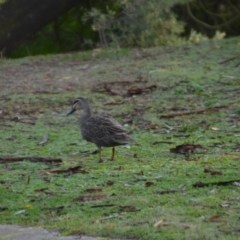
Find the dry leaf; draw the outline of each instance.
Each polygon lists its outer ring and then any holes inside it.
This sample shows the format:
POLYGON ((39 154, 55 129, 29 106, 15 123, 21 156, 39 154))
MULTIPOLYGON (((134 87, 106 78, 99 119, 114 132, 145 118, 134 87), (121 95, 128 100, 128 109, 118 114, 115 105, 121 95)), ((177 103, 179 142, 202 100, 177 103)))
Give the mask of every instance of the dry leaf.
POLYGON ((120 212, 132 212, 141 211, 134 206, 128 205, 124 206, 120 206, 119 211, 120 212))
POLYGON ((211 169, 205 168, 204 171, 206 173, 210 173, 212 175, 221 175, 224 174, 220 171, 213 170, 211 169))
POLYGON ((221 217, 221 215, 215 215, 209 218, 210 223, 211 222, 219 222, 219 220, 221 217))
POLYGON ((219 204, 219 205, 224 208, 231 206, 229 205, 231 204, 227 202, 223 202, 225 203, 219 204))
POLYGON ((145 182, 145 187, 149 187, 153 185, 154 185, 154 183, 149 181, 145 182))
POLYGON ((80 166, 71 167, 67 169, 63 169, 62 171, 62 169, 49 171, 49 173, 58 174, 68 174, 83 173, 88 173, 83 169, 82 169, 83 167, 79 165, 80 166))
POLYGON ((157 191, 154 193, 162 195, 164 194, 177 193, 184 192, 181 190, 176 190, 172 189, 174 190, 168 189, 170 190, 163 190, 157 191))
POLYGON ((38 145, 42 145, 42 146, 46 144, 48 140, 48 136, 46 133, 43 137, 43 140, 42 141, 38 143, 38 145))
POLYGON ((163 226, 164 222, 165 221, 161 220, 157 222, 154 224, 154 227, 159 227, 163 226))
POLYGON ((181 144, 183 145, 178 145, 174 148, 172 148, 171 147, 170 152, 176 153, 185 154, 193 153, 197 148, 201 149, 205 149, 204 147, 198 144, 181 144))
POLYGON ((100 192, 103 190, 99 188, 92 188, 84 190, 89 193, 100 192))

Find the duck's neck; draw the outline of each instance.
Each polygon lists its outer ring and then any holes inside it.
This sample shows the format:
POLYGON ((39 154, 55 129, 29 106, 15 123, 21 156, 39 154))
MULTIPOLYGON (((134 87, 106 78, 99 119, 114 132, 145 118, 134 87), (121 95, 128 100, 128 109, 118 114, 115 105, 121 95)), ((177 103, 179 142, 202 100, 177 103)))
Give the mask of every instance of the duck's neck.
POLYGON ((91 117, 92 116, 92 112, 90 107, 88 103, 89 102, 82 102, 83 114, 82 112, 81 118, 86 118, 84 119, 91 117))

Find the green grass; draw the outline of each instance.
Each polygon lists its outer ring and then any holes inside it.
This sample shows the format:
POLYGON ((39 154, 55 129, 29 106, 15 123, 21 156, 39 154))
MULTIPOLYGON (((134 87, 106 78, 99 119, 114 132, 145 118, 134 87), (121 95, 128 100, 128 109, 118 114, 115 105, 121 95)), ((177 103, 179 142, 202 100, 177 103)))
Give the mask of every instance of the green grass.
MULTIPOLYGON (((23 92, 17 89, 6 96, 6 89, 2 87, 0 103, 5 114, 0 120, 1 142, 0 148, 1 156, 42 156, 63 159, 62 165, 50 165, 26 161, 15 163, 1 164, 0 173, 0 223, 40 226, 61 231, 64 235, 73 234, 82 234, 123 239, 219 239, 235 240, 240 238, 239 200, 240 192, 240 170, 239 151, 235 150, 239 143, 239 89, 240 83, 239 70, 240 58, 220 64, 224 60, 238 55, 239 38, 214 42, 170 48, 134 50, 117 57, 114 52, 101 53, 97 58, 89 53, 87 58, 75 54, 41 57, 41 61, 56 61, 65 64, 76 61, 80 65, 89 64, 80 80, 95 79, 94 86, 100 81, 133 81, 139 78, 147 82, 134 82, 134 86, 141 87, 157 84, 157 90, 139 95, 120 105, 105 105, 105 103, 124 100, 119 96, 108 95, 104 92, 94 92, 90 86, 53 94, 23 92), (91 154, 96 148, 93 144, 83 141, 80 136, 76 116, 65 117, 74 97, 87 96, 95 113, 107 112, 122 122, 131 120, 127 127, 132 132, 131 136, 139 142, 140 146, 118 147, 116 160, 99 164, 97 155, 91 154), (190 156, 190 161, 186 161, 183 155, 171 153, 169 149, 183 143, 200 144, 207 149, 190 156), (218 106, 223 106, 221 110, 162 119, 163 115, 218 106), (78 165, 82 166, 86 173, 66 174, 54 174, 49 172, 59 169, 67 169, 78 165), (237 183, 223 186, 211 185, 198 189, 192 185, 197 182, 213 183, 233 180, 237 183), (205 167, 222 172, 222 175, 213 175, 204 172, 205 167), (49 141, 43 146, 38 145, 46 133, 49 141), (79 196, 84 196, 86 201, 75 201, 79 196), (177 190, 164 194, 159 194, 164 190, 177 190), (160 221, 158 228, 153 225, 160 221), (90 201, 90 196, 96 197, 90 201), (161 141, 166 143, 155 143, 161 141)), ((8 60, 0 69, 0 74, 4 73, 6 67, 11 68, 21 65, 21 60, 8 60)), ((113 89, 124 91, 131 86, 112 85, 113 89)), ((110 157, 111 149, 104 148, 103 157, 110 157)), ((40 59, 31 58, 29 65, 40 59)))

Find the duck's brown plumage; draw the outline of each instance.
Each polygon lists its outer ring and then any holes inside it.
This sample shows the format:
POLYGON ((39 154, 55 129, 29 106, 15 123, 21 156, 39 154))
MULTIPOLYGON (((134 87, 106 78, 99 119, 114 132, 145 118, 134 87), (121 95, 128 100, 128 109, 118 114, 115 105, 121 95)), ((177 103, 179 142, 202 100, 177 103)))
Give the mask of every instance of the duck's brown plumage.
POLYGON ((98 147, 99 153, 99 161, 102 162, 101 151, 101 147, 112 147, 112 155, 111 160, 114 160, 115 154, 115 146, 124 145, 135 141, 128 136, 128 131, 119 123, 111 117, 102 115, 93 115, 90 106, 85 98, 79 96, 74 102, 70 111, 68 115, 76 111, 76 105, 78 104, 82 106, 83 112, 79 119, 79 124, 82 136, 86 140, 93 143, 98 147))

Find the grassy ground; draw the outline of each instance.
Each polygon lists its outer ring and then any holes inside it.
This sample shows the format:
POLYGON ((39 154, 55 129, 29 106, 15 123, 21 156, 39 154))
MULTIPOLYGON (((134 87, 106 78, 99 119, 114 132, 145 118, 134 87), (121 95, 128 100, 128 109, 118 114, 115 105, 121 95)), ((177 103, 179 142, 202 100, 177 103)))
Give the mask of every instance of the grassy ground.
MULTIPOLYGON (((111 50, 43 57, 26 58, 17 60, 0 60, 0 132, 1 136, 0 157, 18 157, 27 156, 61 158, 62 164, 26 161, 1 163, 0 174, 0 223, 40 226, 61 231, 65 234, 83 234, 124 239, 240 239, 240 159, 239 126, 240 114, 239 101, 240 83, 239 71, 240 61, 239 54, 240 37, 214 42, 170 48, 124 51, 111 50), (118 147, 116 160, 98 164, 98 156, 92 153, 97 147, 81 139, 77 123, 77 114, 65 117, 74 98, 80 96, 87 97, 95 113, 107 112, 123 123, 140 145, 118 147), (182 144, 201 144, 205 149, 199 149, 187 159, 184 155, 170 152, 171 148, 182 144), (38 145, 46 134, 47 142, 42 145, 38 145), (69 169, 79 166, 77 171, 69 169)), ((111 149, 105 148, 103 152, 104 157, 110 157, 111 149)))

